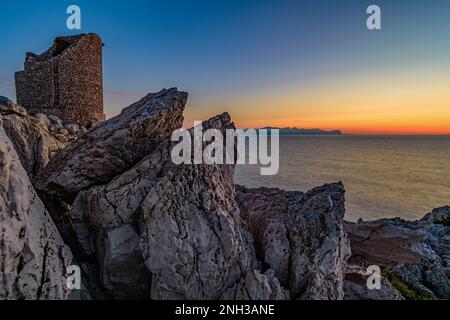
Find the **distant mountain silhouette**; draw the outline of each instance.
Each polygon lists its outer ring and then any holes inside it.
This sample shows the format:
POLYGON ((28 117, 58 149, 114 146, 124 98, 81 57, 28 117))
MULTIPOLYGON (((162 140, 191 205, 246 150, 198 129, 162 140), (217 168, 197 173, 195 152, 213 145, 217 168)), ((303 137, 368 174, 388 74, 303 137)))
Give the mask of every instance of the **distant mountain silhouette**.
POLYGON ((328 131, 319 129, 318 128, 308 129, 292 127, 293 128, 287 127, 283 128, 273 127, 265 127, 261 129, 278 129, 281 136, 282 135, 340 135, 342 134, 341 130, 332 130, 328 131))

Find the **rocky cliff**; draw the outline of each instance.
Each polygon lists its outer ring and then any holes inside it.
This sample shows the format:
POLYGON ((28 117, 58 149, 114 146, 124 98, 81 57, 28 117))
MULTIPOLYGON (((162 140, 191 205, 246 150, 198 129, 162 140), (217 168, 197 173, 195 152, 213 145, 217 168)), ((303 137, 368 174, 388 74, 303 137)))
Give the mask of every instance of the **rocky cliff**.
MULTIPOLYGON (((0 150, 1 265, 0 298, 14 299, 221 299, 403 299, 406 294, 399 284, 408 283, 408 289, 433 298, 448 297, 449 228, 445 225, 449 209, 434 210, 419 223, 394 220, 352 223, 345 223, 345 190, 341 183, 324 185, 307 192, 289 192, 277 189, 251 189, 234 185, 234 165, 174 165, 170 156, 174 145, 170 138, 173 131, 181 127, 187 94, 172 88, 148 95, 123 110, 118 116, 87 130, 40 115, 31 116, 11 101, 1 100, 0 150), (382 290, 371 291, 366 288, 366 266, 376 263, 383 267, 382 290), (66 285, 67 267, 73 263, 81 267, 83 282, 82 290, 69 290, 66 285)), ((203 129, 225 130, 235 128, 226 112, 203 122, 203 129)))

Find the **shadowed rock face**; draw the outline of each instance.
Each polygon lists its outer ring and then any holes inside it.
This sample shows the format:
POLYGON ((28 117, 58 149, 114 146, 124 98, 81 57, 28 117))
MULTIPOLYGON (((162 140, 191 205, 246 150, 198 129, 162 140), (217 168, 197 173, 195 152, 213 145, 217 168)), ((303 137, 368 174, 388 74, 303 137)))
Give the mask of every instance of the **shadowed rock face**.
POLYGON ((0 299, 67 299, 72 295, 66 284, 66 270, 68 266, 73 264, 74 260, 71 251, 64 243, 43 204, 35 192, 28 176, 20 161, 13 144, 5 133, 3 126, 2 116, 0 114, 0 299))
POLYGON ((293 298, 306 299, 342 299, 344 294, 343 289, 343 283, 346 265, 346 261, 350 254, 349 244, 343 229, 344 205, 344 189, 341 183, 321 186, 305 193, 263 188, 253 189, 238 186, 236 198, 241 210, 241 215, 248 226, 254 238, 257 255, 266 267, 274 270, 282 285, 289 289, 293 298))
POLYGON ((346 231, 348 232, 352 247, 352 259, 357 259, 359 258, 369 265, 373 264, 389 266, 394 266, 401 263, 419 263, 422 255, 413 248, 413 244, 424 240, 424 235, 413 229, 407 228, 402 228, 389 219, 370 222, 362 223, 346 223, 346 231))

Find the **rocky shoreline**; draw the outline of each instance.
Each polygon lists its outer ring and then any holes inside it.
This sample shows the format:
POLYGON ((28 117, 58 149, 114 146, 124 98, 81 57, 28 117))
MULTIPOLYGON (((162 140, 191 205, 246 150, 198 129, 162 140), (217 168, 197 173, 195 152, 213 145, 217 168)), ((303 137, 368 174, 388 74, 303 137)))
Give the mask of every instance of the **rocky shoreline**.
MULTIPOLYGON (((174 165, 170 157, 172 131, 182 126, 187 93, 169 89, 148 95, 123 110, 120 115, 87 129, 63 123, 55 117, 28 114, 25 109, 6 99, 0 99, 0 229, 0 299, 240 299, 244 300, 289 299, 448 299, 450 295, 450 207, 437 208, 417 222, 392 219, 352 223, 345 221, 345 189, 342 183, 327 184, 307 192, 296 192, 265 188, 251 189, 234 184, 234 165, 174 165), (82 271, 82 290, 69 290, 66 284, 69 265, 79 265, 82 271), (381 290, 369 290, 366 285, 369 265, 379 265, 382 271, 381 290)), ((204 129, 214 128, 222 131, 234 127, 229 115, 225 113, 203 122, 204 129)))

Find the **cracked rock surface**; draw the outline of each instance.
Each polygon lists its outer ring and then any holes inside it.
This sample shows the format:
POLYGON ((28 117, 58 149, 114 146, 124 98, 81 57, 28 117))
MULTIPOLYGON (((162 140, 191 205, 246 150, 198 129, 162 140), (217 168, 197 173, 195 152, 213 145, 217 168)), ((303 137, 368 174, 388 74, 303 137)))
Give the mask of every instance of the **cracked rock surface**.
POLYGON ((146 96, 139 101, 122 110, 121 114, 95 126, 86 134, 67 146, 63 151, 58 153, 49 165, 41 173, 37 178, 36 188, 44 194, 55 195, 68 201, 73 200, 78 192, 93 186, 109 182, 117 175, 127 170, 156 148, 161 141, 170 137, 172 131, 182 126, 184 107, 188 95, 175 89, 170 89, 146 96))
MULTIPOLYGON (((240 298, 252 299, 287 298, 287 293, 271 274, 262 275, 255 269, 256 261, 242 227, 238 208, 234 200, 233 165, 174 165, 170 157, 172 143, 165 141, 160 146, 132 168, 114 179, 108 184, 80 192, 69 215, 81 246, 87 255, 96 255, 101 267, 103 285, 115 296, 128 286, 154 299, 199 299, 240 298), (119 270, 126 270, 135 277, 112 277, 119 270), (111 247, 109 243, 117 243, 116 239, 126 239, 126 245, 111 247)), ((204 129, 213 128, 224 130, 233 126, 228 115, 224 114, 203 122, 204 129)))
MULTIPOLYGON (((3 128, 13 143, 21 161, 29 176, 33 179, 38 172, 47 165, 52 154, 64 148, 66 144, 55 136, 49 131, 45 121, 40 118, 28 115, 25 110, 19 109, 17 105, 9 101, 3 103, 7 106, 0 105, 0 113, 3 117, 3 128)), ((69 136, 65 142, 69 141, 69 136)))
POLYGON ((346 264, 350 251, 349 243, 343 227, 344 210, 344 189, 342 183, 336 183, 316 188, 306 193, 298 192, 289 192, 277 189, 260 188, 256 189, 249 189, 241 186, 237 187, 237 201, 241 209, 241 215, 248 226, 254 238, 257 255, 267 268, 274 270, 282 285, 289 289, 292 298, 301 299, 342 299, 344 295, 343 286, 346 264))
POLYGON ((84 251, 79 245, 71 226, 68 222, 67 215, 75 199, 79 192, 97 186, 106 184, 116 177, 132 167, 159 146, 161 142, 169 139, 172 131, 182 126, 184 108, 187 98, 187 94, 174 88, 155 93, 151 93, 135 103, 122 110, 119 115, 95 126, 76 140, 68 144, 66 148, 54 156, 51 162, 37 175, 35 186, 65 239, 78 256, 85 261, 84 251))
POLYGON ((70 249, 63 241, 48 212, 34 190, 26 171, 23 167, 13 144, 4 131, 2 118, 0 115, 0 299, 67 299, 72 296, 66 285, 66 271, 68 266, 73 264, 74 260, 70 249))

